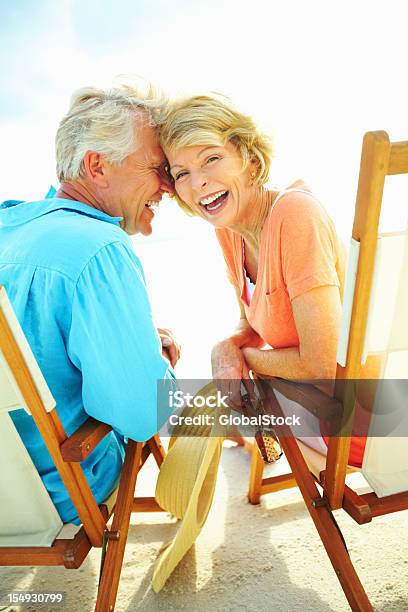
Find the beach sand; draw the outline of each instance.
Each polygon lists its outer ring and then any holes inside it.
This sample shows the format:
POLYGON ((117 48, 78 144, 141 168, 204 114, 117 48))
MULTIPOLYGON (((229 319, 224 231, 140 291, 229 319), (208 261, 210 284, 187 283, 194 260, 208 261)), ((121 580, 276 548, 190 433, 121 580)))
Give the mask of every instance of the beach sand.
MULTIPOLYGON (((298 490, 293 489, 263 496, 260 506, 251 506, 246 499, 249 470, 249 454, 227 442, 223 452, 214 502, 207 521, 196 543, 182 561, 159 594, 152 592, 150 584, 153 567, 160 550, 176 533, 179 524, 166 513, 133 514, 123 567, 116 608, 119 612, 136 610, 197 611, 217 610, 258 612, 276 609, 287 611, 347 611, 349 607, 298 490)), ((336 517, 345 537, 353 562, 375 609, 382 612, 401 612, 408 609, 408 511, 378 518, 370 524, 359 526, 342 511, 335 511, 336 517)), ((62 568, 0 568, 0 590, 66 591, 65 606, 73 612, 90 612, 94 606, 101 550, 93 550, 79 570, 66 570, 62 568)), ((137 489, 142 495, 153 495, 157 467, 149 460, 141 474, 137 489)), ((62 607, 26 606, 22 610, 56 610, 62 607)), ((21 608, 0 606, 0 610, 9 612, 21 608)))

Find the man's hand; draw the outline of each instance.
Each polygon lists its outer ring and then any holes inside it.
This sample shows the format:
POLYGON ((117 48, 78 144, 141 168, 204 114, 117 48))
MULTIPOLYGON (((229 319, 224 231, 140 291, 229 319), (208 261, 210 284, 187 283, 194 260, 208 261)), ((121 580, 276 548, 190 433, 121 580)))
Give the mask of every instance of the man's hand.
POLYGON ((174 368, 180 357, 181 347, 175 340, 172 333, 169 329, 165 328, 157 328, 158 333, 160 337, 163 349, 163 353, 165 357, 169 360, 172 367, 174 368))

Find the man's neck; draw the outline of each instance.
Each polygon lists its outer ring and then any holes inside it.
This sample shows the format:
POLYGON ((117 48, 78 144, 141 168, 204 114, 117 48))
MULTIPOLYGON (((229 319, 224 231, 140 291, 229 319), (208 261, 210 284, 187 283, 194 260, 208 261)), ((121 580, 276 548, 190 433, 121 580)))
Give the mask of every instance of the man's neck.
POLYGON ((101 209, 94 194, 92 193, 84 183, 77 181, 63 181, 56 195, 57 198, 69 199, 81 202, 86 204, 92 207, 97 209, 101 209))

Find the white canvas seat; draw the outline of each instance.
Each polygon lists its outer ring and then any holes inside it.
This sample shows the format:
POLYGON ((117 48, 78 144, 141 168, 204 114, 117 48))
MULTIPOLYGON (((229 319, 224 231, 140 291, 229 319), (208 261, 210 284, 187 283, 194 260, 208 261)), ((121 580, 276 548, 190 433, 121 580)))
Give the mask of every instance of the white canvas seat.
MULTIPOLYGON (((0 350, 0 473, 0 546, 50 546, 62 527, 62 522, 20 437, 8 412, 24 408, 28 411, 15 379, 0 350)), ((27 361, 31 366, 31 370, 38 389, 40 389, 49 409, 54 409, 55 403, 36 363, 27 342, 18 333, 19 328, 3 288, 0 292, 1 308, 6 311, 14 330, 19 336, 27 361)))
POLYGON ((0 476, 0 546, 51 546, 63 524, 53 504, 29 455, 22 442, 8 413, 3 411, 0 415, 0 463, 1 467, 0 476))
MULTIPOLYGON (((362 366, 370 355, 381 355, 381 368, 377 376, 382 380, 378 383, 368 433, 368 437, 363 460, 362 473, 379 498, 408 490, 408 457, 407 438, 397 435, 399 431, 408 433, 408 400, 405 394, 406 390, 399 380, 408 378, 408 230, 378 235, 372 286, 362 358, 362 366), (396 419, 395 428, 386 436, 390 419, 396 419)), ((340 340, 337 360, 342 367, 346 366, 349 331, 360 246, 359 242, 352 238, 351 244, 346 282, 340 340)))

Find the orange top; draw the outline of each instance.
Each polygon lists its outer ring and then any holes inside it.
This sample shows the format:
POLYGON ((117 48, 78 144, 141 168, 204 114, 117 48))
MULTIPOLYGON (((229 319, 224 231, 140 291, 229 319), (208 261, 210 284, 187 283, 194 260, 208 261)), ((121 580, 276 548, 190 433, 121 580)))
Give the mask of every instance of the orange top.
MULTIPOLYGON (((279 193, 273 204, 263 227, 260 239, 257 279, 253 295, 249 305, 247 300, 242 237, 228 228, 216 229, 216 233, 224 254, 231 282, 238 288, 248 321, 251 326, 267 344, 274 348, 298 347, 299 341, 291 305, 292 299, 316 287, 328 285, 338 286, 342 296, 346 261, 344 248, 337 235, 332 221, 323 207, 303 182, 298 181, 289 188, 279 193)), ((349 461, 360 462, 362 457, 360 447, 355 457, 353 441, 349 461)))
POLYGON ((329 285, 339 286, 342 294, 345 265, 345 253, 336 233, 333 223, 322 206, 311 193, 304 184, 298 181, 294 186, 278 194, 266 220, 260 237, 258 270, 256 285, 250 304, 247 304, 242 241, 242 236, 228 229, 216 229, 216 233, 224 254, 231 281, 239 290, 248 322, 266 343, 275 348, 299 347, 299 340, 295 325, 291 303, 292 299, 318 286, 329 285))

